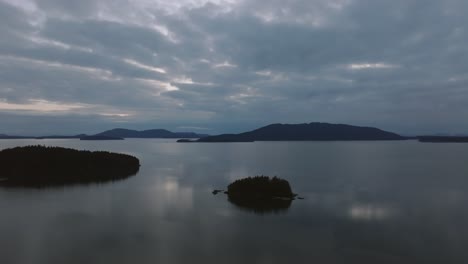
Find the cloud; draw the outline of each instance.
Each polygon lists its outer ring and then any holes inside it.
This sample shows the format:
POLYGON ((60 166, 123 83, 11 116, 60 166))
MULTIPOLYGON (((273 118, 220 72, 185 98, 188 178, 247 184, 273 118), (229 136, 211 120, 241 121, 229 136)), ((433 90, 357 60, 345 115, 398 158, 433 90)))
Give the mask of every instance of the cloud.
MULTIPOLYGON (((460 0, 440 1, 436 0, 394 1, 344 0, 192 1, 113 1, 1 0, 0 5, 0 113, 9 120, 12 131, 21 126, 14 119, 28 120, 34 110, 34 118, 48 120, 51 111, 73 120, 80 120, 84 116, 93 116, 109 127, 123 120, 130 126, 167 127, 201 127, 211 129, 209 133, 237 131, 273 122, 296 122, 325 121, 377 126, 403 133, 440 132, 467 132, 468 126, 461 121, 468 113, 468 77, 467 19, 463 11, 468 8, 468 2, 460 0)), ((83 123, 82 132, 95 129, 96 123, 83 123)), ((51 133, 62 127, 49 123, 51 133)))
POLYGON ((0 110, 5 111, 20 111, 41 112, 55 112, 70 111, 86 107, 78 104, 67 104, 52 102, 46 100, 38 99, 29 99, 27 103, 23 104, 14 103, 10 103, 5 100, 0 100, 0 110))
POLYGON ((389 64, 381 63, 353 63, 355 64, 351 64, 347 65, 347 68, 353 70, 376 69, 389 69, 394 68, 399 66, 389 64))

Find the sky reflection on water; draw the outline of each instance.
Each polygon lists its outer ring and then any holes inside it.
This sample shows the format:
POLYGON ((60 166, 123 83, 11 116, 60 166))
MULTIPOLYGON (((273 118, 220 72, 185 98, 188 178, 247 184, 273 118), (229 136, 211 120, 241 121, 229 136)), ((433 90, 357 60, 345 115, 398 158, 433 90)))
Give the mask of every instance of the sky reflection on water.
MULTIPOLYGON (((294 261, 324 263, 468 263, 468 252, 464 249, 468 243, 468 162, 468 149, 460 145, 428 145, 415 142, 311 142, 303 143, 267 142, 236 144, 181 144, 156 140, 127 140, 120 142, 83 142, 72 140, 42 140, 41 144, 122 152, 138 156, 142 164, 139 174, 124 181, 106 184, 42 190, 0 189, 0 233, 1 263, 170 263, 289 263, 294 261), (234 179, 259 174, 276 175, 289 180, 294 191, 307 199, 294 201, 288 209, 278 214, 256 214, 230 203, 224 194, 212 195, 212 189, 223 189, 234 179)), ((37 141, 0 141, 0 147, 37 143, 37 141)))

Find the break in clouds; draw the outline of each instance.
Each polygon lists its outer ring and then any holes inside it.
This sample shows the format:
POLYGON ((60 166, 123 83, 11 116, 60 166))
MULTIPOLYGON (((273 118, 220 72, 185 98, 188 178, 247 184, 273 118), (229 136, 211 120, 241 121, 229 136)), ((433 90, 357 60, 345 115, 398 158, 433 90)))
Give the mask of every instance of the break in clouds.
POLYGON ((0 0, 0 102, 1 134, 89 133, 113 127, 144 128, 158 128, 205 133, 236 132, 271 123, 299 123, 317 121, 375 126, 404 134, 438 132, 460 133, 468 132, 468 125, 465 121, 468 114, 468 18, 465 14, 468 4, 466 0, 403 0, 387 1, 365 0, 280 0, 263 1, 221 0, 216 1, 190 0, 171 1, 127 0, 82 1, 50 0, 0 0))

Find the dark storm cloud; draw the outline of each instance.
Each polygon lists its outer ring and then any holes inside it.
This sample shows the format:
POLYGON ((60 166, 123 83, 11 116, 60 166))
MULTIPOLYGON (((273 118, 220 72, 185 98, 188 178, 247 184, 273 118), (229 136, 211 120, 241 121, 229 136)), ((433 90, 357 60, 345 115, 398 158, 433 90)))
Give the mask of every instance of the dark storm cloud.
MULTIPOLYGON (((467 132, 468 128, 462 121, 468 113, 468 50, 467 19, 463 11, 468 9, 467 1, 412 0, 384 1, 358 0, 218 1, 75 1, 39 0, 5 1, 0 3, 0 111, 12 131, 24 126, 14 120, 46 120, 43 130, 57 131, 66 120, 96 119, 103 126, 152 127, 201 127, 211 129, 209 133, 237 131, 273 122, 298 122, 325 121, 377 126, 403 133, 440 132, 467 132)), ((93 130, 96 124, 84 121, 82 131, 93 130)))

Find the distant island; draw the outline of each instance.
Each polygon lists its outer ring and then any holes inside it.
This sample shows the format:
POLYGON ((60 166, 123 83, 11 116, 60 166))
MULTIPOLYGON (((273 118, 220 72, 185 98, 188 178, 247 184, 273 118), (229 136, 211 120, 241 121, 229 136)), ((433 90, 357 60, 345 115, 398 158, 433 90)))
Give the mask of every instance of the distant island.
POLYGON ((19 136, 9 135, 4 134, 0 134, 0 139, 27 139, 28 137, 19 136))
POLYGON ((419 136, 418 139, 420 142, 431 143, 468 143, 468 136, 419 136))
POLYGON ((124 138, 201 138, 209 135, 203 134, 199 134, 191 132, 173 132, 163 129, 157 129, 145 130, 141 131, 119 128, 110 130, 100 133, 96 134, 95 136, 117 137, 124 138))
POLYGON ((93 140, 119 140, 127 138, 171 138, 175 139, 182 138, 195 139, 210 136, 206 134, 199 134, 192 132, 172 132, 168 130, 162 129, 157 129, 145 130, 141 131, 121 128, 116 128, 92 135, 83 134, 69 135, 60 135, 38 136, 18 136, 12 135, 0 134, 0 139, 70 139, 93 140))
POLYGON ((136 174, 139 170, 140 164, 138 159, 130 155, 100 151, 95 152, 56 147, 34 146, 27 146, 25 147, 17 147, 0 151, 0 186, 13 187, 37 187, 58 186, 78 184, 96 183, 109 181, 113 181, 126 178, 136 174))
POLYGON ((341 124, 335 124, 314 122, 306 124, 273 124, 248 132, 237 134, 225 134, 214 136, 210 136, 198 139, 196 142, 242 142, 265 141, 347 141, 370 140, 405 140, 407 138, 394 133, 371 127, 363 127, 341 124))
POLYGON ((188 143, 197 142, 197 140, 191 139, 180 139, 175 142, 182 143, 188 143))
POLYGON ((92 136, 86 136, 80 137, 80 140, 124 140, 124 138, 120 137, 114 137, 98 135, 94 135, 92 136))
POLYGON ((431 142, 435 143, 440 142, 468 143, 468 136, 464 135, 442 135, 420 136, 402 136, 396 133, 391 132, 372 127, 355 126, 346 124, 336 124, 317 122, 312 123, 294 124, 272 124, 250 131, 237 134, 232 134, 210 135, 191 132, 174 132, 164 129, 136 130, 121 128, 117 128, 105 131, 92 135, 83 134, 67 135, 29 136, 23 136, 0 134, 0 139, 69 139, 92 140, 100 141, 103 140, 122 140, 128 138, 150 139, 154 138, 175 139, 180 143, 205 142, 244 142, 267 141, 380 141, 384 140, 389 141, 416 139, 420 142, 431 142))

